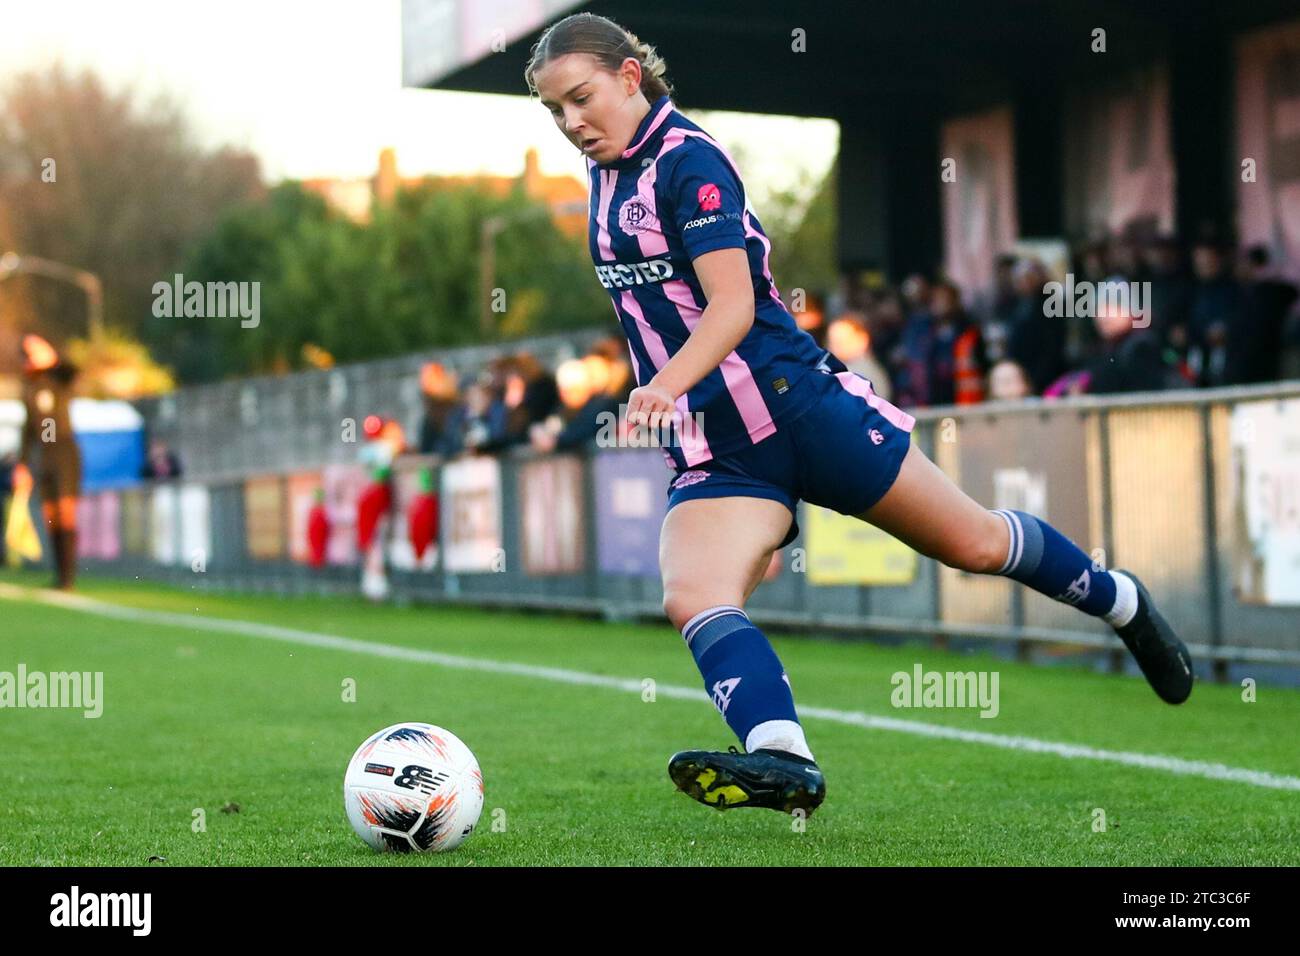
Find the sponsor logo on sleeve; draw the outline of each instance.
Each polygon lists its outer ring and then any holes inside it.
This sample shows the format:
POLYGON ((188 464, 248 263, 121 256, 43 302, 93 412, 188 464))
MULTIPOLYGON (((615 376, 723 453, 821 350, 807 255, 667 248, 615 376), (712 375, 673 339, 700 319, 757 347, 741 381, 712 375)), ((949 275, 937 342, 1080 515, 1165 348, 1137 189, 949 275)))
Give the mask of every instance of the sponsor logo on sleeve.
POLYGON ((700 217, 689 221, 682 226, 683 231, 729 220, 741 220, 741 215, 734 213, 716 213, 706 217, 700 217))

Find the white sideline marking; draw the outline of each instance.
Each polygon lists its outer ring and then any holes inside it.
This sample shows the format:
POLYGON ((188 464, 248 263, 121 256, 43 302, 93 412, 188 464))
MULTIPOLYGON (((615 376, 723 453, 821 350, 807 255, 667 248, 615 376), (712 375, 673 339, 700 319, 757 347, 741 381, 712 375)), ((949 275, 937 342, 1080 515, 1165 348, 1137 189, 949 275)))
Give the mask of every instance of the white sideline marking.
MULTIPOLYGON (((24 588, 0 582, 0 599, 38 602, 116 619, 227 633, 468 670, 518 675, 565 683, 602 687, 641 694, 641 679, 624 679, 564 669, 467 657, 253 622, 137 608, 100 601, 75 594, 24 588)), ((842 724, 1037 753, 1048 753, 1068 759, 1089 759, 1207 779, 1228 781, 1275 789, 1300 791, 1300 777, 1283 775, 1161 755, 1100 749, 1084 745, 1053 742, 1022 736, 1007 736, 850 711, 799 705, 800 717, 812 717, 842 724)), ((655 692, 671 698, 712 702, 703 689, 657 684, 655 692)))

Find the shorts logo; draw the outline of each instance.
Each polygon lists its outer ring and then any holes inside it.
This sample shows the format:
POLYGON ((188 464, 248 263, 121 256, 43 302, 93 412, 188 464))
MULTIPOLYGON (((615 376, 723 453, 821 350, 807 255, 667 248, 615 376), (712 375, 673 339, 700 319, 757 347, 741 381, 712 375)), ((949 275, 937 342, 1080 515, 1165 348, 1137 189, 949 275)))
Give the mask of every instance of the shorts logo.
POLYGON ((720 191, 717 185, 712 183, 707 183, 699 188, 697 195, 699 207, 702 211, 711 211, 721 207, 720 191))
POLYGON ((874 445, 880 445, 884 440, 884 435, 877 429, 873 428, 869 430, 869 436, 874 445))
POLYGON ((633 196, 623 203, 619 210, 619 227, 625 234, 637 234, 649 231, 657 227, 658 223, 657 219, 643 200, 638 196, 633 196))
POLYGON ((707 479, 710 473, 706 471, 698 470, 690 470, 682 473, 673 483, 673 488, 683 488, 698 483, 707 479))
POLYGON ((785 376, 772 381, 772 386, 778 394, 783 394, 789 390, 789 384, 785 376))

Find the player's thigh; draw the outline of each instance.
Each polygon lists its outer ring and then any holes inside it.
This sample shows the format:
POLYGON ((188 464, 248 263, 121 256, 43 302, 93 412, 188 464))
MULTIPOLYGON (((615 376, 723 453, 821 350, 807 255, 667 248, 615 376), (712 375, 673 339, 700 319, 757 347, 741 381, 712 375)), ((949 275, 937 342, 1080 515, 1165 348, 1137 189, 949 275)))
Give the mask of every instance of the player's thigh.
POLYGON ((697 612, 723 603, 742 606, 790 527, 791 512, 785 504, 768 498, 729 496, 682 501, 670 509, 665 519, 660 540, 660 565, 663 582, 665 611, 678 629, 697 612))
POLYGON ((1008 550, 1008 532, 1004 521, 967 495, 913 443, 909 448, 896 479, 879 501, 862 513, 855 516, 880 528, 921 553, 956 568, 977 572, 991 572, 1003 564, 1008 550))

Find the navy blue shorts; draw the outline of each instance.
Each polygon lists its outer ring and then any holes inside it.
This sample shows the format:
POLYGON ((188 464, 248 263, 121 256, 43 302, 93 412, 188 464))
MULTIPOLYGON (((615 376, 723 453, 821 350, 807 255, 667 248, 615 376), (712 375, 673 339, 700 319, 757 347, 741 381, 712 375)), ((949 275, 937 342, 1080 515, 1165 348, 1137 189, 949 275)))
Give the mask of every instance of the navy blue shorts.
POLYGON ((866 378, 853 372, 820 369, 807 373, 796 387, 817 389, 820 395, 794 420, 781 423, 775 433, 736 452, 678 470, 668 486, 669 508, 691 499, 737 496, 766 498, 782 502, 791 510, 791 527, 780 547, 785 547, 797 537, 796 504, 801 499, 845 515, 858 515, 876 503, 893 484, 909 446, 914 419, 877 395, 866 378))

